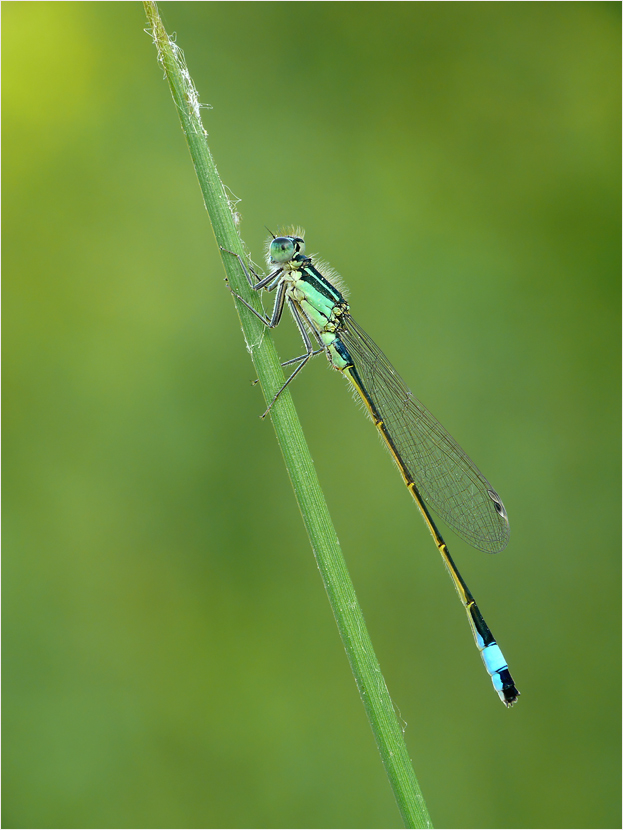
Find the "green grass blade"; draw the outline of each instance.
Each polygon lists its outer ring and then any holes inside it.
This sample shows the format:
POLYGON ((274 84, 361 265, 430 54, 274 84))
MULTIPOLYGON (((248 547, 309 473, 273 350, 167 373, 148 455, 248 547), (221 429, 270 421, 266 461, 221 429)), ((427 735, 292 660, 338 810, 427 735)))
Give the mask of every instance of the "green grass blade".
MULTIPOLYGON (((432 827, 430 818, 409 758, 402 731, 377 661, 316 473, 289 391, 285 390, 271 410, 271 419, 348 658, 405 826, 416 828, 432 827)), ((144 2, 156 48, 174 99, 218 245, 244 256, 244 249, 236 228, 229 201, 210 152, 201 119, 197 94, 178 46, 170 40, 162 24, 155 2, 144 2)), ((283 383, 284 375, 270 335, 259 320, 241 302, 235 301, 242 328, 266 401, 270 401, 283 383)), ((249 287, 236 258, 223 253, 224 266, 231 287, 260 311, 257 295, 249 287)))

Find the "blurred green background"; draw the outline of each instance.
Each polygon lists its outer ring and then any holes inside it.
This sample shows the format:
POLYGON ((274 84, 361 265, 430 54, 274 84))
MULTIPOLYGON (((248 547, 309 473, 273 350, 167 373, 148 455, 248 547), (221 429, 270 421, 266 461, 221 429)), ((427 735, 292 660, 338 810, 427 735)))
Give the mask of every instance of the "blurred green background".
MULTIPOLYGON (((438 827, 608 827, 620 825, 619 150, 620 3, 182 3, 161 4, 165 25, 176 34, 203 102, 205 126, 222 178, 239 199, 243 237, 259 263, 267 227, 302 224, 309 245, 344 275, 355 314, 411 386, 482 468, 505 500, 512 524, 511 544, 500 557, 484 556, 447 533, 453 553, 511 664, 522 698, 511 712, 501 706, 482 667, 451 583, 406 489, 343 379, 318 358, 292 390, 432 819, 438 827)), ((257 418, 264 406, 244 344, 180 126, 138 3, 3 3, 4 181, 4 827, 399 827, 400 821, 345 657, 269 423, 257 418)), ((284 360, 301 350, 288 320, 275 336, 284 360)))

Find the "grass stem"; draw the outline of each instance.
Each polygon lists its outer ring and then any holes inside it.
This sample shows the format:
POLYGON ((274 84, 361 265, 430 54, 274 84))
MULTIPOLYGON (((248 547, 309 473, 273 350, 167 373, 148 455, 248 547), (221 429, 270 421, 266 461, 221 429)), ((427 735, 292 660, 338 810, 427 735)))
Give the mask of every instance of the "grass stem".
MULTIPOLYGON (((415 828, 431 827, 429 816, 409 758, 403 734, 371 643, 355 593, 289 390, 285 389, 271 410, 270 416, 311 544, 350 664, 405 826, 415 828)), ((220 247, 244 256, 245 252, 235 224, 232 208, 210 152, 202 123, 198 96, 185 63, 181 48, 167 36, 155 2, 144 3, 159 61, 164 69, 187 142, 217 243, 220 247)), ((244 336, 266 400, 270 402, 284 380, 283 371, 269 332, 245 305, 235 300, 244 336)), ((257 294, 250 289, 236 257, 222 252, 225 271, 232 289, 260 311, 257 294)))

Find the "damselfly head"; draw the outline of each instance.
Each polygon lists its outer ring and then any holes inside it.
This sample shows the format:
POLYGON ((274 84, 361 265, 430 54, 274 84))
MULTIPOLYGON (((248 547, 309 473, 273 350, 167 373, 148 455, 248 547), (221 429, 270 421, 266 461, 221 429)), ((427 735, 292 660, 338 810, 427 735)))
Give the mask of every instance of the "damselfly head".
POLYGON ((301 237, 295 236, 282 236, 273 238, 269 244, 268 253, 269 259, 271 264, 279 264, 291 261, 297 254, 304 254, 305 248, 305 242, 301 237))

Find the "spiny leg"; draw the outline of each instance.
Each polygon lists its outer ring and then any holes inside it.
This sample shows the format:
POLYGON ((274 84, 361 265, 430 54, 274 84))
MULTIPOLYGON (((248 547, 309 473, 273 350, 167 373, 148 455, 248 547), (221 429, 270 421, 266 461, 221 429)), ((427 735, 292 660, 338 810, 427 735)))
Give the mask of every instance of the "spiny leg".
POLYGON ((272 313, 270 318, 266 315, 261 314, 255 309, 242 297, 233 290, 227 281, 226 282, 228 287, 232 294, 250 310, 257 317, 261 320, 264 325, 271 329, 276 327, 279 323, 281 319, 283 311, 286 294, 287 286, 285 282, 280 283, 273 307, 272 313))
MULTIPOLYGON (((284 362, 280 364, 282 368, 287 366, 309 358, 307 352, 306 354, 293 358, 284 362)), ((324 347, 313 351, 310 357, 313 357, 325 352, 324 347)), ((259 379, 252 381, 253 387, 259 383, 259 379)))
MULTIPOLYGON (((226 277, 226 283, 232 294, 269 328, 275 328, 280 322, 286 297, 287 286, 286 282, 279 282, 278 278, 283 269, 278 268, 262 279, 251 269, 253 276, 260 281, 254 283, 247 267, 240 255, 221 246, 221 250, 237 257, 250 287, 256 291, 266 287, 269 292, 278 287, 271 317, 261 314, 255 309, 242 297, 233 290, 226 277)), ((294 302, 290 298, 286 298, 306 348, 305 354, 287 361, 280 365, 285 366, 298 362, 299 364, 275 395, 266 410, 260 417, 264 419, 279 396, 312 357, 323 352, 324 348, 317 333, 314 331, 321 348, 314 350, 301 317, 294 302)), ((254 385, 259 381, 255 380, 254 385)))
POLYGON ((286 299, 298 328, 306 348, 306 354, 291 361, 287 361, 285 365, 293 362, 300 361, 296 368, 274 396, 266 410, 260 418, 264 419, 280 395, 313 356, 323 350, 314 351, 312 343, 296 305, 290 298, 286 299))
POLYGON ((265 287, 280 274, 283 269, 279 268, 264 277, 260 277, 250 266, 247 270, 247 266, 241 256, 234 252, 220 246, 221 250, 234 256, 237 258, 242 268, 246 278, 250 286, 253 290, 260 290, 265 287), (250 270, 256 280, 255 283, 252 279, 249 270, 250 270))
POLYGON ((324 347, 317 349, 312 351, 311 355, 305 354, 291 359, 280 364, 284 367, 298 362, 302 360, 311 358, 325 352, 324 347))

